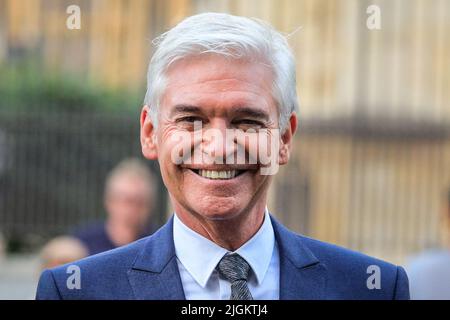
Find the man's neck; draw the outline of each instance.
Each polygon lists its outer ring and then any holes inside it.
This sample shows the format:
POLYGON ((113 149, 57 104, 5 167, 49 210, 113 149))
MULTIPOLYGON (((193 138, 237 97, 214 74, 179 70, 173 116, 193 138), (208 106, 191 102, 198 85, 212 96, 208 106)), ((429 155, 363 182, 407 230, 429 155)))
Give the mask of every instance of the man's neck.
POLYGON ((208 219, 198 214, 189 212, 180 206, 175 206, 175 211, 178 217, 187 227, 220 246, 231 251, 235 251, 254 236, 263 224, 266 206, 264 202, 249 209, 232 218, 219 220, 215 219, 208 219))

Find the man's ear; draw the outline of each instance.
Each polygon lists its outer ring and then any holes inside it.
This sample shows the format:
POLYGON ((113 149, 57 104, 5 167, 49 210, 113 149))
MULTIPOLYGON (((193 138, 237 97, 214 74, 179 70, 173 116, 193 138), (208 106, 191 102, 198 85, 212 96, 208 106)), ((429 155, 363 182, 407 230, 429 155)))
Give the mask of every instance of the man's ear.
POLYGON ((282 165, 287 164, 287 163, 289 159, 292 146, 293 138, 294 135, 297 129, 297 117, 295 113, 296 112, 292 112, 290 117, 286 128, 284 132, 282 133, 281 138, 279 152, 279 164, 282 165))
POLYGON ((152 160, 157 160, 157 142, 155 128, 149 113, 150 111, 150 106, 144 105, 141 112, 140 119, 140 138, 141 142, 142 152, 145 158, 152 160))

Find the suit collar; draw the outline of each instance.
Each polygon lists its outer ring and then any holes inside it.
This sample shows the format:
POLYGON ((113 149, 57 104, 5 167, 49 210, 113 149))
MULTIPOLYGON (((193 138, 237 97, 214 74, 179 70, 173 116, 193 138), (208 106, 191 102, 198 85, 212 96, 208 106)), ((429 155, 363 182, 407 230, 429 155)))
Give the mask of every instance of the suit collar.
POLYGON ((173 217, 171 217, 168 222, 164 225, 154 234, 147 238, 143 247, 138 254, 135 260, 132 268, 136 270, 148 271, 158 273, 162 271, 175 255, 175 250, 173 240, 173 217))
MULTIPOLYGON (((144 299, 155 300, 164 299, 181 300, 185 297, 177 264, 173 239, 173 216, 166 224, 153 235, 146 239, 144 246, 138 254, 134 263, 128 274, 130 284, 137 299, 144 299)), ((280 260, 280 299, 286 300, 307 299, 324 299, 326 282, 326 268, 303 242, 301 236, 297 235, 286 228, 271 215, 271 220, 279 250, 280 260)))
POLYGON ((326 268, 306 245, 302 242, 302 237, 290 231, 277 221, 272 215, 271 217, 277 243, 279 247, 280 259, 280 300, 313 300, 325 298, 326 280, 326 268))
MULTIPOLYGON (((160 273, 167 264, 175 255, 175 248, 173 240, 173 215, 167 223, 154 234, 147 239, 143 248, 137 256, 132 268, 134 269, 160 273)), ((289 230, 280 223, 270 214, 270 217, 274 231, 276 240, 280 248, 280 253, 287 257, 295 267, 302 268, 319 263, 318 259, 311 251, 301 240, 301 236, 298 235, 289 230)))
POLYGON ((275 234, 276 239, 278 244, 280 248, 280 252, 287 258, 289 259, 294 266, 298 268, 302 268, 319 263, 318 259, 304 244, 300 236, 289 230, 280 223, 271 215, 271 219, 275 234))
POLYGON ((180 276, 178 269, 173 241, 173 216, 166 224, 153 235, 146 239, 144 246, 138 254, 131 269, 128 272, 128 278, 134 294, 137 299, 148 300, 184 300, 185 298, 180 276))
MULTIPOLYGON (((181 221, 175 213, 173 221, 173 231, 175 251, 178 260, 199 285, 204 288, 207 284, 217 265, 224 255, 229 251, 220 246, 192 230, 181 221)), ((234 252, 238 254, 248 262, 252 270, 252 277, 255 276, 257 282, 260 286, 264 278, 272 259, 275 242, 274 232, 268 211, 266 210, 263 223, 255 235, 234 252)))

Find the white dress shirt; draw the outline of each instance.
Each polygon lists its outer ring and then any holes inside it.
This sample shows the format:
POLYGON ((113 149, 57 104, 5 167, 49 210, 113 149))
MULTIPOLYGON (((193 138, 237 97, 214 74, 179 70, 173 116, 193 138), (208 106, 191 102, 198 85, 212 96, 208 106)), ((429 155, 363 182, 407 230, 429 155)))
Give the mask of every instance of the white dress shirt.
MULTIPOLYGON (((230 251, 223 248, 187 227, 175 214, 173 226, 174 243, 178 266, 185 295, 187 300, 229 300, 231 293, 231 284, 219 275, 215 268, 223 256, 230 251)), ((279 300, 280 271, 279 262, 279 254, 271 221, 266 208, 264 221, 257 233, 249 240, 234 252, 243 257, 249 264, 251 268, 248 279, 248 287, 254 299, 262 299, 279 300)))

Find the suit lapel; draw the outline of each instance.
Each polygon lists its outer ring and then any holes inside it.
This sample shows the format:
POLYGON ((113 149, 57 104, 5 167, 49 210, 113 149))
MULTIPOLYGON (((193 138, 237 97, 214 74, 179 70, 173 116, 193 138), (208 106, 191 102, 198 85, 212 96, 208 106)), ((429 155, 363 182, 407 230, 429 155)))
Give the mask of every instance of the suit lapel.
POLYGON ((137 299, 154 300, 184 300, 185 298, 177 263, 173 241, 173 216, 164 226, 147 240, 142 250, 138 254, 132 267, 128 272, 128 278, 134 294, 137 299))
POLYGON ((280 254, 280 300, 313 300, 325 298, 326 280, 326 268, 303 243, 300 236, 295 234, 287 229, 279 223, 271 216, 272 223, 280 254))
MULTIPOLYGON (((132 267, 128 272, 128 276, 135 298, 149 300, 184 300, 185 297, 176 259, 173 241, 173 216, 164 226, 147 240, 143 248, 138 254, 132 267)), ((277 243, 279 247, 280 263, 280 300, 312 300, 325 298, 326 280, 326 269, 302 241, 301 237, 288 230, 271 216, 272 223, 277 243)))

